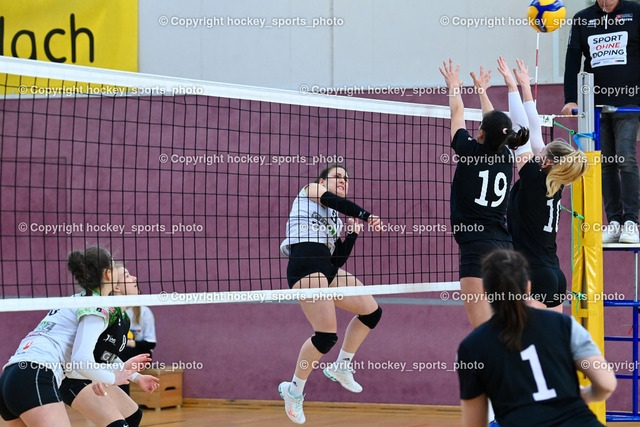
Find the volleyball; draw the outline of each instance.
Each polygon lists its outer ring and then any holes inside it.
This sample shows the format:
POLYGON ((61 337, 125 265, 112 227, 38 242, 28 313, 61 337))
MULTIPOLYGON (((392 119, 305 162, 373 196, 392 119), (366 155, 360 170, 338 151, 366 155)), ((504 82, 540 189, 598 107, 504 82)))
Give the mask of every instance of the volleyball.
POLYGON ((538 31, 541 32, 546 33, 554 31, 561 26, 566 16, 566 9, 564 3, 560 0, 533 0, 530 4, 527 13, 527 17, 530 25, 538 31))

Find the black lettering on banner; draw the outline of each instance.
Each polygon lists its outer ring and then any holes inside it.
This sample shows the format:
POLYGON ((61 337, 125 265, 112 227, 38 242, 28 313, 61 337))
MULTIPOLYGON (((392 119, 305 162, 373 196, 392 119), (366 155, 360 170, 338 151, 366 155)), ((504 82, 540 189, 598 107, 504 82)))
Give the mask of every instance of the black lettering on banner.
POLYGON ((45 36, 44 45, 45 54, 49 60, 49 61, 54 62, 62 63, 66 62, 67 57, 63 57, 59 58, 53 56, 50 49, 50 40, 53 35, 58 34, 64 35, 65 31, 61 29, 57 28, 52 30, 45 36))
POLYGON ((28 35, 31 41, 31 54, 29 59, 37 59, 35 34, 33 32, 26 30, 22 30, 17 32, 12 41, 11 46, 12 55, 15 57, 18 57, 17 50, 17 44, 20 36, 24 35, 28 35))
MULTIPOLYGON (((71 62, 76 64, 78 55, 78 36, 84 34, 88 39, 89 62, 94 62, 95 56, 95 38, 91 30, 85 27, 77 27, 75 13, 70 14, 70 31, 68 32, 61 28, 54 28, 45 35, 43 42, 43 49, 48 60, 52 62, 62 63, 66 62, 68 58, 64 56, 57 57, 51 50, 51 39, 55 36, 61 36, 70 35, 71 51, 71 62)), ((21 38, 27 38, 30 42, 31 51, 27 59, 37 59, 37 41, 35 33, 27 29, 20 29, 14 36, 8 35, 7 40, 8 44, 10 38, 11 55, 16 58, 21 57, 18 52, 18 44, 21 38)), ((4 56, 5 52, 5 17, 0 15, 0 56, 4 56)))
POLYGON ((70 20, 72 43, 71 41, 72 51, 72 63, 76 63, 76 39, 79 33, 85 33, 89 38, 89 43, 90 53, 89 58, 92 63, 94 60, 94 37, 90 30, 86 28, 80 28, 76 31, 75 22, 75 15, 71 14, 70 20))

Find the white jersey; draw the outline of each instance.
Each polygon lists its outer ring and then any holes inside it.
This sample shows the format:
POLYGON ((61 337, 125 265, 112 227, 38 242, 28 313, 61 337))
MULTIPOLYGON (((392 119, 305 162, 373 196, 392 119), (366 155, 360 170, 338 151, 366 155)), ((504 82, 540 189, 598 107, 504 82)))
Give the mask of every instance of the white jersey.
POLYGON ((126 312, 130 319, 130 330, 135 341, 139 341, 156 342, 155 321, 154 316, 150 308, 146 306, 140 306, 140 318, 136 320, 134 317, 134 312, 132 307, 126 308, 126 312))
POLYGON ((305 187, 300 191, 293 204, 286 227, 286 238, 282 243, 280 247, 281 253, 288 257, 290 254, 291 246, 298 243, 307 242, 314 242, 327 244, 332 254, 335 248, 335 243, 342 231, 343 223, 336 210, 321 205, 308 198, 305 187))
MULTIPOLYGON (((65 373, 65 369, 70 361, 78 327, 79 321, 84 315, 96 315, 103 318, 106 328, 109 321, 109 312, 102 308, 86 308, 78 309, 66 308, 51 310, 32 332, 27 335, 20 343, 16 352, 9 360, 5 367, 20 362, 35 362, 53 371, 59 386, 65 373)), ((83 296, 84 292, 73 296, 83 296)))

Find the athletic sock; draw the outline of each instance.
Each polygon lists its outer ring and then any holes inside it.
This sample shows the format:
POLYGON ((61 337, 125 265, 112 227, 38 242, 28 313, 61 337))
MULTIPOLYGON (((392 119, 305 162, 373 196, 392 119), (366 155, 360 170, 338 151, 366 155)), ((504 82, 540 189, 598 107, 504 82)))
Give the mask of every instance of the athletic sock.
POLYGON ((348 369, 350 365, 355 354, 356 353, 351 353, 347 352, 342 349, 341 349, 337 359, 336 362, 338 364, 338 368, 344 370, 348 369))
POLYGON ((293 396, 299 396, 303 394, 303 390, 307 380, 303 380, 294 375, 291 384, 289 388, 289 393, 293 396))

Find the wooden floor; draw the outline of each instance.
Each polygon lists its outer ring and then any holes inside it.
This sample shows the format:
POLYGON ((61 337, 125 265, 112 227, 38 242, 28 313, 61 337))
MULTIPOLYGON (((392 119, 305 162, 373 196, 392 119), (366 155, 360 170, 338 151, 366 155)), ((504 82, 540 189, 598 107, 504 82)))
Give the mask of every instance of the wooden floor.
MULTIPOLYGON (((237 407, 232 408, 216 407, 209 408, 195 407, 170 408, 159 411, 151 410, 145 410, 141 426, 187 426, 191 427, 228 426, 257 426, 266 427, 295 426, 286 416, 283 405, 273 406, 248 407, 243 408, 237 407)), ((424 427, 428 426, 449 427, 462 427, 459 412, 429 413, 421 411, 414 413, 407 411, 382 413, 378 411, 369 412, 360 410, 339 408, 305 407, 305 413, 307 420, 304 426, 389 426, 424 427)), ((94 426, 86 420, 77 412, 70 409, 69 413, 73 427, 94 426)))
MULTIPOLYGON (((460 411, 460 407, 430 407, 407 405, 362 405, 309 402, 305 404, 306 426, 372 426, 417 427, 462 427, 460 411)), ((218 426, 262 426, 266 427, 295 426, 288 419, 280 402, 266 402, 262 401, 257 404, 250 403, 246 402, 228 402, 191 405, 187 404, 181 408, 170 408, 157 411, 145 409, 141 426, 201 427, 218 426)), ((69 408, 69 415, 74 427, 85 427, 94 426, 75 411, 69 408)), ((617 427, 637 426, 637 423, 609 423, 617 427)))

